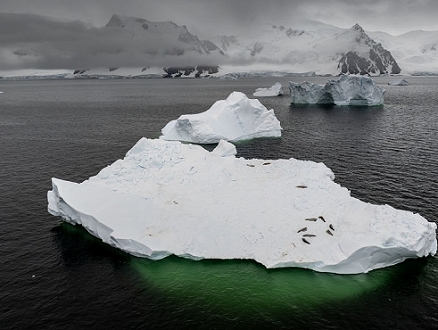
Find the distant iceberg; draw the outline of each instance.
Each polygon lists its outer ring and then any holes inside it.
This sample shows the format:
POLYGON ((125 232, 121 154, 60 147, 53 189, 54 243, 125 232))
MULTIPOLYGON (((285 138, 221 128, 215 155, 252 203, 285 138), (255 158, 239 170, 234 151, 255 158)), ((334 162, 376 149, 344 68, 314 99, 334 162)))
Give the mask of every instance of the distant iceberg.
POLYGON ((383 105, 385 90, 376 85, 374 81, 370 78, 365 76, 352 76, 344 75, 338 80, 329 80, 325 85, 321 85, 308 82, 299 83, 290 82, 291 103, 296 104, 346 105, 357 106, 376 106, 383 105))
POLYGON ((259 97, 263 97, 278 96, 283 95, 283 88, 281 83, 277 82, 274 85, 268 88, 257 88, 255 92, 254 91, 253 96, 259 97))
POLYGON ((250 99, 244 94, 240 92, 234 92, 229 95, 227 99, 215 102, 209 110, 198 114, 182 115, 178 119, 170 121, 162 130, 162 135, 160 138, 164 140, 173 140, 203 144, 217 144, 220 140, 235 141, 264 137, 281 137, 281 128, 280 123, 276 117, 273 110, 269 110, 256 99, 250 99))
POLYGON ((401 80, 397 80, 389 82, 388 81, 388 85, 399 86, 405 86, 409 85, 409 82, 408 81, 404 79, 399 79, 401 80))
POLYGON ((412 212, 397 210, 387 205, 378 206, 363 202, 350 196, 349 190, 333 182, 334 176, 331 170, 321 163, 291 159, 270 160, 237 158, 235 146, 223 140, 211 153, 200 146, 173 141, 141 138, 124 158, 103 169, 95 176, 79 184, 52 178, 53 189, 47 195, 49 212, 72 224, 80 224, 102 241, 133 255, 157 260, 173 254, 188 259, 253 259, 269 268, 282 267, 297 267, 342 274, 364 273, 401 262, 406 259, 435 255, 437 247, 435 224, 412 212))

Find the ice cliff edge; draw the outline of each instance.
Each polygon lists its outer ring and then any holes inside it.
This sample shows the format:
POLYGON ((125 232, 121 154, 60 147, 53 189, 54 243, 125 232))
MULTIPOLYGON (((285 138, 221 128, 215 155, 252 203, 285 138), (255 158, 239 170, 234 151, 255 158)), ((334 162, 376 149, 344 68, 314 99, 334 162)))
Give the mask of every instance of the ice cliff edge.
POLYGON ((120 160, 103 169, 95 176, 79 184, 53 178, 53 190, 48 192, 48 209, 51 214, 62 217, 67 222, 81 225, 104 242, 136 256, 158 260, 172 254, 191 259, 253 259, 269 268, 280 267, 301 267, 323 272, 346 274, 361 273, 396 264, 408 258, 422 257, 435 254, 437 247, 435 224, 412 212, 397 210, 387 205, 373 205, 351 197, 348 190, 333 182, 334 176, 331 170, 321 163, 291 159, 269 160, 237 158, 234 146, 222 140, 216 149, 210 153, 200 146, 173 141, 155 140, 143 138, 120 160))

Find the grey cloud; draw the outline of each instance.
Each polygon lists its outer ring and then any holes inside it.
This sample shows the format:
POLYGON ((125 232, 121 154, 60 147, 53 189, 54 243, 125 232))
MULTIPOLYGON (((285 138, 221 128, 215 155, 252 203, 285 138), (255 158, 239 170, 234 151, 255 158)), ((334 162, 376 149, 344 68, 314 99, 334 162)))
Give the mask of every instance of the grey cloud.
POLYGON ((1 10, 5 12, 14 12, 18 13, 29 12, 71 20, 78 19, 101 27, 114 14, 118 14, 141 17, 153 21, 171 20, 180 25, 185 24, 198 33, 205 32, 209 34, 213 32, 220 34, 227 33, 243 28, 250 23, 255 23, 259 20, 287 20, 291 22, 300 18, 313 19, 343 27, 350 26, 357 22, 369 30, 384 30, 388 32, 406 31, 420 28, 438 29, 438 24, 435 17, 438 9, 438 1, 432 0, 273 0, 269 1, 263 0, 127 0, 123 1, 117 0, 1 0, 1 10))
POLYGON ((3 70, 7 70, 23 68, 58 69, 83 69, 95 67, 129 67, 213 64, 217 64, 220 56, 202 56, 193 51, 187 51, 187 45, 182 43, 176 45, 186 53, 179 56, 171 56, 167 55, 175 46, 175 42, 170 43, 160 37, 155 38, 150 36, 147 40, 135 39, 129 30, 114 28, 99 28, 88 26, 79 21, 66 22, 30 14, 0 14, 0 65, 3 70))

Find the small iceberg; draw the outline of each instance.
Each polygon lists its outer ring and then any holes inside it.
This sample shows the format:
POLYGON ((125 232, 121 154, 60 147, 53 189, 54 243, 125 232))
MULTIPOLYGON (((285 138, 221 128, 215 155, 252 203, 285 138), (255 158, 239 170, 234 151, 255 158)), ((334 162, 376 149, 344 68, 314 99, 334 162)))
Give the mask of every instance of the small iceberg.
POLYGON ((267 160, 238 158, 234 145, 223 140, 211 153, 198 145, 155 139, 141 138, 124 158, 101 170, 98 174, 79 184, 52 178, 52 190, 47 193, 49 212, 74 225, 79 224, 104 242, 135 256, 157 260, 173 255, 195 260, 206 259, 252 259, 268 268, 297 267, 342 274, 364 273, 399 263, 407 259, 434 255, 437 249, 436 224, 415 213, 395 209, 387 205, 373 205, 351 197, 349 190, 335 183, 333 172, 322 163, 292 159, 267 160))
POLYGON ((383 105, 385 90, 376 85, 371 78, 363 76, 350 76, 344 75, 338 80, 329 80, 325 85, 321 85, 308 82, 299 83, 290 82, 291 104, 309 104, 332 105, 368 106, 378 106, 383 105))
POLYGON ((162 136, 159 137, 164 140, 171 140, 188 142, 200 144, 217 144, 220 140, 233 141, 237 141, 265 137, 281 137, 281 128, 279 120, 275 117, 274 110, 269 110, 256 99, 249 99, 244 93, 238 92, 234 92, 229 95, 227 99, 215 102, 209 110, 198 114, 182 115, 178 119, 170 121, 162 130, 162 136))
POLYGON ((399 79, 401 80, 397 80, 389 82, 388 81, 388 85, 397 86, 408 86, 409 84, 409 82, 408 81, 404 79, 399 79))
POLYGON ((253 96, 260 97, 264 97, 279 96, 283 95, 283 88, 281 83, 277 82, 274 85, 268 88, 257 88, 255 92, 254 91, 253 96))

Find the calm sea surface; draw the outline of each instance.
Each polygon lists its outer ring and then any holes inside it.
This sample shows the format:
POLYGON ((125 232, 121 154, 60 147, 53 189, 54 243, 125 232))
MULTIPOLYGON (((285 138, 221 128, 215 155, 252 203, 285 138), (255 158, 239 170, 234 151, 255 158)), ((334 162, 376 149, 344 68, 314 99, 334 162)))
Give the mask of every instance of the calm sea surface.
MULTIPOLYGON (((250 96, 257 87, 269 87, 279 80, 287 90, 288 78, 259 78, 231 81, 212 79, 192 79, 36 81, 0 81, 0 139, 0 329, 228 329, 232 328, 307 329, 436 329, 438 325, 438 258, 432 257, 408 261, 399 265, 365 274, 351 276, 327 274, 298 269, 269 270, 251 261, 193 261, 172 257, 156 262, 132 257, 105 245, 80 228, 65 224, 47 212, 46 192, 51 189, 52 176, 80 183, 124 155, 141 137, 157 138, 165 124, 181 115, 205 111, 217 100, 224 99, 233 91, 241 91, 250 96)), ((283 128, 282 139, 260 139, 237 144, 238 157, 265 159, 294 158, 324 162, 336 174, 336 182, 350 189, 353 196, 374 204, 389 204, 397 208, 419 213, 430 221, 438 222, 438 77, 409 78, 411 85, 403 87, 385 85, 394 78, 376 78, 377 83, 386 89, 385 106, 380 108, 320 107, 290 107, 288 92, 284 97, 258 99, 269 109, 273 108, 283 128)), ((308 78, 315 82, 325 82, 326 78, 308 78)), ((298 83, 305 78, 294 78, 298 83)))

